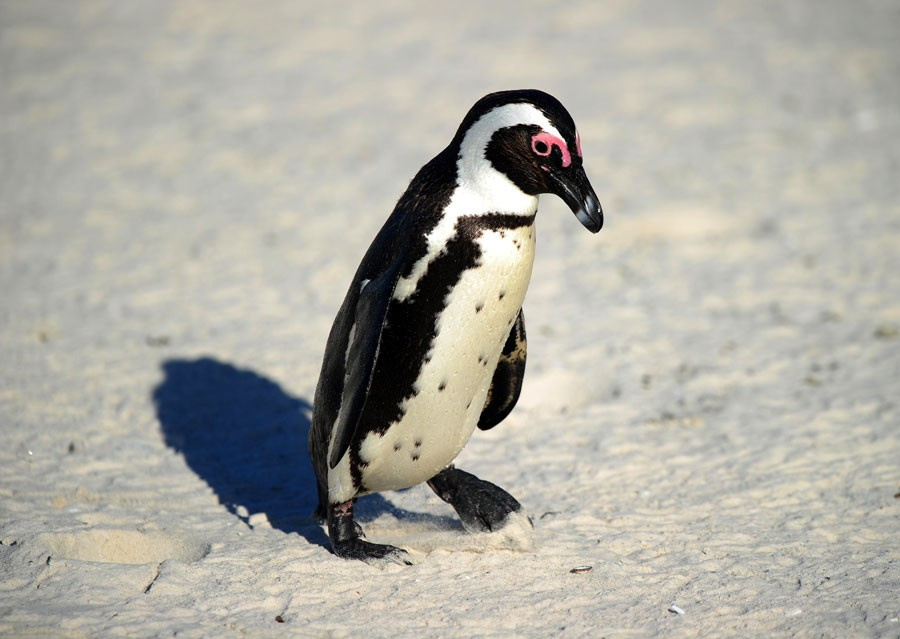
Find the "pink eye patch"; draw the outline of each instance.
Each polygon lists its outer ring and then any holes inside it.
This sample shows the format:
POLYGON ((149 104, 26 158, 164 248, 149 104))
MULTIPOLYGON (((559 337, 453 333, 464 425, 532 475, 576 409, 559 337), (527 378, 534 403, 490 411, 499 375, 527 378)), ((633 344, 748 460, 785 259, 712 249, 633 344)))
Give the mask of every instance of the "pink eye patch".
POLYGON ((549 133, 543 131, 532 137, 531 145, 534 153, 540 156, 546 157, 551 154, 554 146, 559 148, 562 156, 562 163, 563 167, 568 167, 571 163, 571 155, 565 142, 561 139, 549 133))

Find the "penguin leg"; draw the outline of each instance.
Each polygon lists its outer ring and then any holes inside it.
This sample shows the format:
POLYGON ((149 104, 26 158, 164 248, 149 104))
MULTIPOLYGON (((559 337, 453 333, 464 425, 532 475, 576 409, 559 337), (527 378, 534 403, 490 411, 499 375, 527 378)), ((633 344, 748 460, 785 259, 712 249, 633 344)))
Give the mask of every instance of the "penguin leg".
POLYGON ((492 483, 480 479, 474 475, 458 469, 451 465, 426 482, 436 494, 455 509, 465 529, 470 532, 485 532, 498 530, 506 524, 510 514, 521 510, 521 504, 506 491, 492 483))
POLYGON ((375 544, 364 540, 364 533, 359 525, 353 518, 353 499, 344 502, 330 505, 327 520, 329 535, 334 553, 338 556, 347 559, 357 559, 373 565, 391 562, 399 564, 412 565, 413 562, 406 551, 390 545, 375 544))

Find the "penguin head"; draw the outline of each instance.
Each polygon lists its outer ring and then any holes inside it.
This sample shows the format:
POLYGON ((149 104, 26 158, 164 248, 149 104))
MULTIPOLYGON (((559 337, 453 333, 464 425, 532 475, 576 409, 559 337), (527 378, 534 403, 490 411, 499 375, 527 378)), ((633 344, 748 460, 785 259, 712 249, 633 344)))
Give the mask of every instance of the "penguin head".
POLYGON ((580 139, 572 117, 557 99, 543 91, 527 89, 492 93, 479 100, 465 117, 454 139, 458 149, 459 180, 474 188, 482 190, 505 191, 516 190, 528 196, 550 193, 556 194, 569 206, 578 219, 589 231, 596 233, 602 227, 603 215, 599 201, 584 171, 580 139))

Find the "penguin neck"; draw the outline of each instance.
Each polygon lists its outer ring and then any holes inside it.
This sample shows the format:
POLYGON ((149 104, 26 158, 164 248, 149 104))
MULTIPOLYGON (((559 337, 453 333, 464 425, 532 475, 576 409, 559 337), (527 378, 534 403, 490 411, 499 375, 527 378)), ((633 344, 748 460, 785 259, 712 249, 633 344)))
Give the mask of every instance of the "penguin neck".
POLYGON ((483 159, 477 163, 467 162, 466 155, 461 153, 457 162, 457 183, 437 225, 427 236, 428 252, 426 263, 432 260, 457 232, 457 224, 461 218, 474 218, 500 214, 532 219, 536 213, 538 204, 538 196, 526 194, 505 175, 496 169, 487 161, 483 159))
POLYGON ((538 196, 524 193, 503 174, 491 168, 492 175, 486 172, 479 176, 479 180, 468 180, 461 176, 444 213, 444 217, 456 219, 462 216, 474 216, 500 213, 525 217, 535 216, 538 204, 538 196))
POLYGON ((480 147, 478 152, 473 152, 472 148, 464 143, 461 148, 456 163, 457 180, 448 209, 452 209, 457 202, 460 206, 460 211, 468 215, 476 215, 484 213, 499 213, 528 216, 535 215, 538 203, 538 196, 525 193, 504 173, 496 169, 492 163, 485 158, 484 147, 480 147))
POLYGON ((525 194, 504 175, 494 169, 487 162, 483 162, 493 174, 483 171, 478 180, 468 180, 458 173, 457 184, 435 225, 425 235, 425 252, 398 281, 395 290, 394 299, 405 300, 415 291, 419 281, 430 265, 442 252, 451 238, 458 234, 458 223, 463 218, 474 218, 503 214, 524 219, 532 218, 525 223, 530 226, 537 211, 538 197, 525 194))

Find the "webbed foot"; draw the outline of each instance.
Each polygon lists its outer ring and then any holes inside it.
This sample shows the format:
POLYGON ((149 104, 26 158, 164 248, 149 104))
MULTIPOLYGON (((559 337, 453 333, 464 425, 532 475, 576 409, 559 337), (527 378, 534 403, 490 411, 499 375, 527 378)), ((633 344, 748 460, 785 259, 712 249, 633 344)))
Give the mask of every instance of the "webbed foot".
POLYGON ((505 526, 511 513, 521 511, 521 504, 506 491, 492 483, 478 478, 474 475, 450 466, 429 480, 428 484, 440 498, 451 505, 456 511, 465 529, 470 532, 489 532, 499 530, 505 526))
POLYGON ((379 544, 368 542, 362 539, 356 538, 336 542, 332 542, 334 552, 337 556, 347 559, 354 559, 363 561, 372 565, 382 565, 386 563, 394 563, 402 565, 413 565, 413 561, 405 550, 386 544, 379 544))

